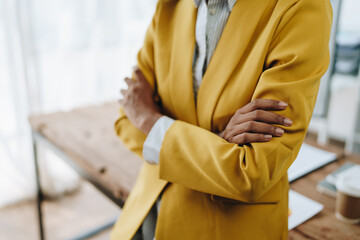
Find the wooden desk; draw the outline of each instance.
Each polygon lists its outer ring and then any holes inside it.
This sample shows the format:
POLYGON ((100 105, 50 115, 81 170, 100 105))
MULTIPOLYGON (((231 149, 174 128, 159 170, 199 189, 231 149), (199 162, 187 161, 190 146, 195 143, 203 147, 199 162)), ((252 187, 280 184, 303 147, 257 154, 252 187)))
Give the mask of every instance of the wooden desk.
POLYGON ((347 157, 344 157, 337 161, 328 165, 297 180, 290 185, 291 189, 292 189, 324 205, 324 209, 314 217, 299 226, 290 232, 289 239, 324 239, 341 240, 350 239, 360 239, 360 224, 352 225, 343 223, 336 219, 334 212, 335 210, 335 199, 326 195, 317 192, 316 187, 317 183, 323 179, 328 174, 336 170, 336 169, 347 161, 348 161, 360 164, 360 155, 352 155, 347 157))
MULTIPOLYGON (((118 107, 116 103, 109 103, 99 106, 94 106, 77 109, 69 112, 60 112, 44 115, 38 115, 30 117, 30 121, 34 137, 34 143, 45 143, 63 157, 79 174, 90 182, 118 205, 122 207, 134 183, 142 161, 122 145, 115 135, 113 128, 114 123, 117 118, 117 111, 118 107)), ((325 205, 324 210, 313 218, 289 232, 289 239, 360 239, 360 225, 353 225, 345 224, 337 220, 334 215, 335 199, 316 192, 316 184, 328 174, 347 161, 360 163, 360 157, 356 155, 344 157, 341 151, 337 150, 341 159, 298 180, 291 184, 291 189, 325 205)), ((39 203, 40 217, 41 215, 41 203, 39 203)))
POLYGON ((35 138, 48 146, 57 153, 84 178, 89 181, 109 197, 118 205, 122 207, 134 183, 142 162, 143 161, 125 147, 117 137, 114 131, 114 124, 118 116, 118 107, 117 103, 110 103, 99 106, 86 107, 67 112, 58 112, 50 114, 31 116, 30 123, 35 138))

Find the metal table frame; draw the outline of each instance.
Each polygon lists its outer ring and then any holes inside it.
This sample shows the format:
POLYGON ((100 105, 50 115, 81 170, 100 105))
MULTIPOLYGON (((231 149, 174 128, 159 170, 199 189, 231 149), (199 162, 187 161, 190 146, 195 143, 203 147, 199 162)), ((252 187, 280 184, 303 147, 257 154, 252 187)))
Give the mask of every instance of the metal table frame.
MULTIPOLYGON (((43 240, 45 239, 44 224, 43 218, 42 203, 44 199, 44 195, 41 189, 40 173, 39 162, 38 145, 40 142, 53 151, 69 165, 83 178, 89 182, 105 195, 113 202, 121 208, 123 207, 124 201, 115 197, 114 196, 109 189, 104 188, 100 183, 68 157, 65 153, 51 142, 44 136, 40 133, 33 129, 32 130, 32 136, 34 161, 36 180, 37 197, 36 204, 38 217, 39 231, 40 239, 43 240)), ((105 229, 109 228, 115 223, 116 219, 115 219, 97 228, 81 234, 78 236, 71 239, 85 239, 98 233, 105 229)))

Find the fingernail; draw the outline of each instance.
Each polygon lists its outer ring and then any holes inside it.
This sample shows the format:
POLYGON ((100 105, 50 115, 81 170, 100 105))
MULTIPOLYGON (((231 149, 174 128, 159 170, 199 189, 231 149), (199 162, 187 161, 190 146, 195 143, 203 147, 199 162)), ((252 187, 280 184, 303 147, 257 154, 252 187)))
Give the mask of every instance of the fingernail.
POLYGON ((264 137, 267 141, 268 140, 272 139, 272 135, 264 135, 264 137))
POLYGON ((280 101, 279 104, 280 107, 287 107, 288 105, 288 104, 282 101, 280 101))
POLYGON ((280 128, 276 128, 276 130, 275 131, 277 135, 283 135, 284 131, 284 130, 280 128))
POLYGON ((289 119, 287 118, 285 118, 284 121, 285 125, 291 126, 293 122, 289 119))

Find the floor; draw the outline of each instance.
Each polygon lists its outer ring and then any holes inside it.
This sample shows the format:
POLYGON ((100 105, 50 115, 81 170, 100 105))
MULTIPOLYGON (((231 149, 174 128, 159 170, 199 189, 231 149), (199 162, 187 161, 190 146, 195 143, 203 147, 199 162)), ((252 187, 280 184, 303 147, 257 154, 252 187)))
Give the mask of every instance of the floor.
MULTIPOLYGON (((82 180, 80 189, 75 193, 63 197, 56 200, 48 200, 44 202, 44 220, 46 240, 71 239, 82 233, 114 220, 120 213, 120 209, 97 190, 93 186, 82 180)), ((37 216, 35 202, 29 201, 0 209, 0 240, 18 240, 27 239, 25 240, 39 239, 38 233, 37 216)), ((93 237, 88 239, 94 240, 109 239, 110 233, 110 228, 93 237)))

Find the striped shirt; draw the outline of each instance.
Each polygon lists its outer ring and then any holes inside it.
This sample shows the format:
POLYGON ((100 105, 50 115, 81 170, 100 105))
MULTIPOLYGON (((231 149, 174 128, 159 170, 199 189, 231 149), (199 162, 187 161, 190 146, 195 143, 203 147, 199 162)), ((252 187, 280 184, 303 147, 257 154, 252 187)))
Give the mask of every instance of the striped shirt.
MULTIPOLYGON (((195 35, 196 39, 196 44, 194 52, 193 69, 193 87, 195 100, 204 74, 219 41, 226 24, 231 11, 237 0, 208 0, 207 5, 205 0, 194 0, 195 5, 198 9, 196 25, 196 31, 195 35)), ((166 131, 172 124, 174 120, 166 116, 163 116, 156 122, 149 133, 147 138, 143 146, 143 156, 146 161, 152 164, 158 164, 160 150, 166 131)))
POLYGON ((221 36, 227 22, 230 13, 233 7, 237 0, 208 0, 206 5, 206 0, 194 0, 196 8, 198 6, 198 11, 196 25, 196 45, 195 49, 193 66, 194 84, 194 95, 196 99, 198 90, 200 86, 203 75, 205 72, 221 36))

